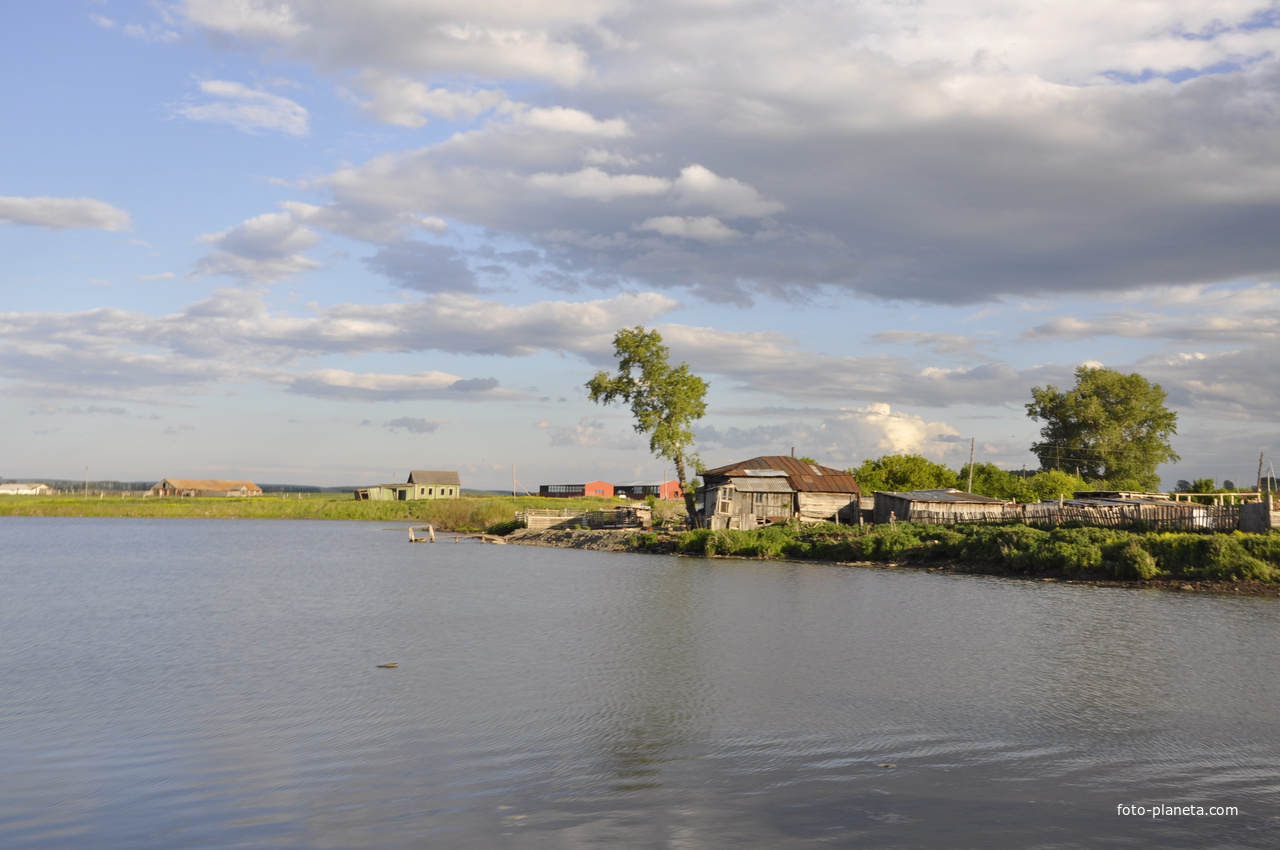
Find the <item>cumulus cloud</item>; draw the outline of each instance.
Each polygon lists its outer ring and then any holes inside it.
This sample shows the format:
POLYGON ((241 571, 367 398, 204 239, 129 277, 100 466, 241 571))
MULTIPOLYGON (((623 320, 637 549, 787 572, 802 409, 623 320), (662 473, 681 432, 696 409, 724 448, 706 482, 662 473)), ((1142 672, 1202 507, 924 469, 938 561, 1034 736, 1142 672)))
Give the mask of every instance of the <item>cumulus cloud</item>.
POLYGON ((250 43, 268 43, 287 50, 292 56, 327 67, 391 67, 408 71, 461 73, 496 79, 528 76, 573 85, 587 76, 587 51, 570 39, 569 32, 597 23, 603 11, 614 4, 608 0, 581 2, 566 0, 535 4, 511 3, 398 3, 385 5, 376 16, 355 5, 318 0, 296 0, 287 4, 257 0, 182 0, 174 10, 187 24, 250 43))
POLYGON ((239 225, 217 233, 202 236, 201 241, 212 246, 214 250, 195 265, 195 272, 238 277, 249 280, 269 282, 320 267, 319 263, 302 256, 299 252, 315 245, 320 237, 313 231, 296 223, 290 213, 268 213, 245 221, 239 225))
POLYGON ((190 120, 227 124, 247 133, 276 132, 294 136, 306 136, 309 131, 309 115, 305 108, 288 98, 231 81, 207 80, 199 83, 200 91, 210 99, 202 103, 186 103, 174 107, 175 113, 190 120))
POLYGON ((568 283, 633 282, 648 288, 684 288, 710 300, 740 303, 763 296, 791 298, 825 290, 948 304, 1069 291, 1117 292, 1157 284, 1187 285, 1280 272, 1280 248, 1272 236, 1280 220, 1280 154, 1272 142, 1280 123, 1280 35, 1258 3, 1209 8, 1184 2, 1137 7, 1101 20, 1089 4, 845 4, 723 4, 635 6, 613 2, 394 4, 375 16, 322 0, 299 0, 286 6, 227 0, 193 0, 178 7, 187 25, 287 53, 368 93, 362 108, 394 125, 420 126, 429 116, 469 126, 419 147, 340 168, 310 184, 331 194, 326 219, 345 234, 386 244, 422 218, 457 223, 545 252, 549 273, 568 283), (530 79, 543 83, 537 103, 512 102, 501 92, 530 79))
POLYGON ((129 214, 105 202, 90 198, 27 197, 0 196, 0 224, 28 225, 54 229, 87 228, 114 231, 127 230, 131 224, 129 214))
POLYGON ((357 373, 336 369, 322 369, 295 375, 285 380, 290 392, 327 399, 355 401, 454 400, 509 400, 520 398, 518 394, 500 389, 495 379, 463 379, 456 375, 440 372, 425 372, 409 375, 378 373, 357 373))
POLYGON ((449 120, 474 119, 506 102, 506 96, 501 90, 489 89, 458 91, 431 86, 416 80, 370 68, 357 75, 356 83, 373 97, 361 104, 361 108, 383 122, 411 128, 421 127, 427 123, 426 113, 449 120))
POLYGON ((362 373, 339 369, 306 370, 301 361, 318 356, 375 353, 435 352, 522 357, 545 351, 607 356, 615 329, 630 323, 648 321, 675 308, 676 301, 650 292, 589 301, 545 301, 516 307, 463 294, 431 295, 413 303, 343 304, 297 316, 270 310, 263 290, 226 289, 171 314, 157 316, 111 308, 69 313, 56 312, 0 313, 0 376, 9 380, 10 393, 40 398, 80 397, 170 403, 173 397, 211 392, 214 387, 259 382, 300 394, 346 400, 511 400, 521 396, 500 386, 497 379, 431 371, 408 374, 362 373))

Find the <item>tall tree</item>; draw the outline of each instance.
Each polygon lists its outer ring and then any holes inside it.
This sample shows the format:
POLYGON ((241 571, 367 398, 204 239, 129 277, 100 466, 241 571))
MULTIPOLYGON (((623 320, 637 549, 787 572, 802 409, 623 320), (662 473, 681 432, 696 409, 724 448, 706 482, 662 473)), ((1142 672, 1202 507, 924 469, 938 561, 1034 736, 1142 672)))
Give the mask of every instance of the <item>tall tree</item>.
POLYGON ((705 414, 707 383, 691 372, 685 362, 675 367, 668 365, 669 351, 658 332, 638 326, 619 330, 613 340, 619 370, 613 376, 601 370, 585 384, 592 402, 606 404, 620 401, 628 403, 635 418, 634 430, 649 436, 649 448, 652 453, 673 463, 684 494, 686 509, 692 523, 696 520, 696 504, 687 469, 690 465, 698 472, 699 459, 692 451, 693 441, 692 424, 705 414))
POLYGON ((1065 393, 1053 385, 1032 389, 1033 401, 1025 406, 1031 419, 1045 423, 1040 432, 1041 440, 1030 449, 1040 459, 1041 469, 1070 471, 1114 489, 1157 490, 1161 481, 1155 469, 1162 463, 1179 459, 1168 441, 1176 432, 1177 414, 1165 408, 1166 393, 1159 384, 1152 384, 1136 372, 1127 375, 1109 368, 1081 366, 1075 371, 1076 385, 1065 393))

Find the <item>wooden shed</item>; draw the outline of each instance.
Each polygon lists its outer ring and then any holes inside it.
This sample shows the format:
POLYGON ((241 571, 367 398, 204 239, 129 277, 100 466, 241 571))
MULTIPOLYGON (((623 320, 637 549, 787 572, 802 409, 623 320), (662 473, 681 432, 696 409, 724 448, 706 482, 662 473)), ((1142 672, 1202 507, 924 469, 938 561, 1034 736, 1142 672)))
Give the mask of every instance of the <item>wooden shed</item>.
POLYGON ((703 472, 703 485, 698 492, 699 511, 704 523, 711 528, 750 528, 795 519, 807 523, 829 522, 858 523, 860 488, 851 473, 785 456, 762 456, 703 472))
POLYGON ((904 492, 878 491, 874 493, 874 522, 878 524, 893 521, 937 523, 945 524, 972 521, 985 521, 995 517, 1003 517, 1010 502, 967 492, 952 488, 904 492))

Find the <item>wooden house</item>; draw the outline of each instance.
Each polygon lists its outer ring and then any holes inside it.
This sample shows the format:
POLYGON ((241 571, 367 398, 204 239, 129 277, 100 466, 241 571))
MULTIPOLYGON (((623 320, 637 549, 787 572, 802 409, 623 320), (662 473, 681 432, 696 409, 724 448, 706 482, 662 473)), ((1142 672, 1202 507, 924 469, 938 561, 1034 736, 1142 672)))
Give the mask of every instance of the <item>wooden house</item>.
POLYGON ((149 495, 163 497, 167 496, 190 497, 241 497, 260 496, 264 493, 261 488, 249 481, 194 479, 170 479, 166 478, 153 486, 149 491, 149 495))
POLYGON ((660 500, 678 500, 683 498, 683 493, 679 481, 669 480, 645 480, 643 481, 633 481, 613 484, 614 495, 640 501, 650 496, 660 500))
POLYGON ((539 485, 539 496, 548 497, 570 498, 587 496, 608 497, 614 497, 614 488, 612 484, 602 481, 593 481, 581 484, 561 484, 539 485))
POLYGON ((355 500, 388 500, 397 501, 455 499, 460 497, 461 487, 459 474, 455 471, 412 470, 405 483, 380 484, 365 488, 360 488, 355 491, 355 500))
POLYGON ((1010 502, 966 492, 953 488, 904 492, 878 491, 874 493, 873 519, 876 524, 894 521, 913 522, 951 523, 971 521, 983 521, 1003 517, 1010 502))
POLYGON ((699 512, 705 526, 715 529, 747 529, 793 519, 806 523, 837 522, 857 524, 859 516, 860 488, 851 473, 785 456, 762 456, 709 470, 703 473, 704 484, 698 491, 699 512))

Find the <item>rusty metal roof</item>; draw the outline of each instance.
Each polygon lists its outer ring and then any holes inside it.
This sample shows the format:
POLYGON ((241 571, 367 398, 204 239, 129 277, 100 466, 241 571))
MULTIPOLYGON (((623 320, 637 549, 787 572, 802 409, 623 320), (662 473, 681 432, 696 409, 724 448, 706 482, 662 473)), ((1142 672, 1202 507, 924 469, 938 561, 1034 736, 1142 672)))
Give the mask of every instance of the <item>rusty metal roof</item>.
POLYGON ((778 470, 785 474, 792 488, 799 492, 817 492, 851 494, 861 494, 860 489, 853 475, 840 470, 815 464, 810 464, 789 456, 762 456, 709 470, 703 473, 704 480, 714 477, 757 478, 768 478, 752 470, 778 470))

